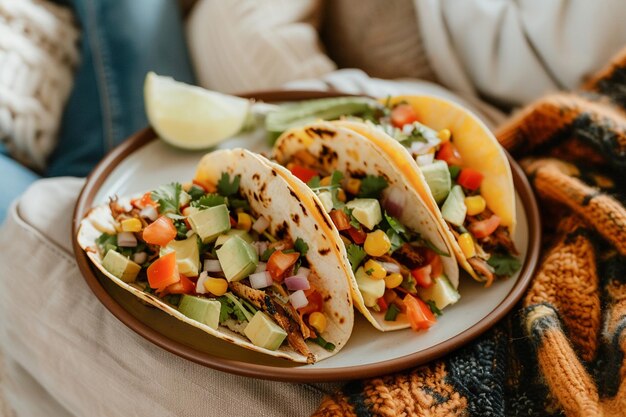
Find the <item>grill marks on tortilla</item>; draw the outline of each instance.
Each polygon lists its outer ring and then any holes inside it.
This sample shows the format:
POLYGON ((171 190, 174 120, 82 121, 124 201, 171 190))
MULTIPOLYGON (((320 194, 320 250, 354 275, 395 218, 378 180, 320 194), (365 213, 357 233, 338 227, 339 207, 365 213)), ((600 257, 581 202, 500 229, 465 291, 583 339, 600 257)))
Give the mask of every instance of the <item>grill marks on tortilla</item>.
POLYGON ((322 249, 318 249, 318 253, 323 256, 325 256, 329 254, 331 250, 330 248, 320 248, 322 249))
POLYGON ((336 136, 336 132, 332 130, 322 128, 310 127, 306 129, 305 128, 305 132, 309 137, 313 138, 317 136, 322 137, 322 138, 326 136, 332 139, 336 136))
POLYGON ((275 232, 276 237, 282 240, 283 239, 285 238, 289 228, 287 221, 283 221, 282 224, 278 225, 275 232))
POLYGON ((320 217, 321 217, 328 228, 332 229, 332 227, 328 219, 327 218, 325 210, 321 207, 317 201, 314 201, 314 204, 316 209, 320 215, 320 217))
POLYGON ((297 225, 299 225, 299 222, 300 218, 298 214, 296 213, 297 214, 292 214, 291 217, 292 221, 297 225))

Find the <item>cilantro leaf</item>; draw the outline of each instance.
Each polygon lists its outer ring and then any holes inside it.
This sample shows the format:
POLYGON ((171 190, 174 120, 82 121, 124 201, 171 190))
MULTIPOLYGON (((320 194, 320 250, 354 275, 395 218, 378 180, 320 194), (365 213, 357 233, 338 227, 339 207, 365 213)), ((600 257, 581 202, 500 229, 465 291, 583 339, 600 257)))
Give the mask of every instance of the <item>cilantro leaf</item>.
POLYGON ((361 230, 361 225, 359 221, 354 217, 353 213, 353 209, 349 208, 346 205, 343 209, 343 210, 349 218, 349 222, 351 226, 358 230, 361 230))
POLYGON ((192 202, 199 199, 205 195, 205 193, 204 189, 196 185, 192 185, 187 192, 188 193, 190 197, 192 202))
POLYGON ((306 256, 307 252, 308 252, 309 248, 308 244, 302 239, 298 237, 295 242, 294 245, 295 250, 300 253, 301 256, 306 256))
POLYGON ((270 257, 276 250, 275 248, 268 248, 262 253, 261 257, 261 261, 266 262, 268 261, 270 257))
POLYGON ((183 240, 187 238, 187 233, 189 229, 188 229, 186 224, 185 224, 184 220, 174 220, 173 222, 175 227, 177 231, 176 239, 179 240, 183 240))
POLYGON ((330 187, 332 187, 331 191, 331 195, 333 204, 333 208, 341 208, 345 204, 338 199, 338 193, 340 186, 340 182, 343 178, 343 173, 339 171, 334 171, 331 176, 331 182, 330 187))
POLYGON ((335 347, 334 343, 327 342, 322 336, 318 334, 317 338, 311 338, 310 340, 316 343, 325 349, 329 351, 334 351, 335 347))
POLYGON ((505 254, 493 253, 487 262, 490 266, 494 268, 496 275, 503 276, 510 276, 514 273, 521 268, 521 262, 516 258, 509 254, 505 254))
POLYGON ((403 245, 405 242, 401 235, 398 234, 394 229, 390 227, 387 231, 386 233, 390 240, 391 246, 390 251, 393 252, 403 245))
POLYGON ((101 251, 103 258, 109 250, 118 250, 117 239, 117 235, 111 235, 106 233, 102 233, 96 240, 95 242, 101 251))
POLYGON ((355 244, 350 244, 347 248, 347 255, 353 270, 356 271, 361 263, 366 257, 366 252, 362 247, 355 244))
POLYGON ((414 278, 409 274, 406 279, 402 282, 400 286, 412 294, 416 294, 417 293, 416 286, 416 282, 414 278))
POLYGON ((374 198, 379 199, 381 192, 389 185, 384 177, 380 176, 367 175, 366 177, 362 179, 361 184, 360 190, 358 196, 360 198, 374 198))
POLYGON ((169 294, 164 297, 165 302, 172 305, 177 306, 180 304, 181 296, 181 294, 169 294))
POLYGON ((310 179, 307 183, 308 186, 313 189, 314 188, 319 188, 321 185, 321 180, 319 176, 314 176, 314 177, 310 179))
POLYGON ((227 204, 227 198, 217 194, 206 194, 196 200, 192 200, 190 205, 197 208, 204 209, 224 204, 227 204))
POLYGON ((405 227, 401 224, 399 220, 387 214, 386 210, 384 213, 384 217, 389 227, 389 228, 393 229, 396 234, 400 235, 406 235, 407 231, 405 227))
POLYGON ((384 318, 385 321, 396 321, 397 315, 400 313, 400 309, 395 305, 397 304, 390 304, 384 318))
POLYGON ((441 316, 443 314, 436 304, 435 301, 431 300, 429 300, 425 302, 429 307, 433 314, 437 316, 441 316))
POLYGON ((367 275, 370 275, 371 276, 374 271, 374 268, 371 268, 365 271, 367 275))
POLYGON ((218 298, 218 300, 221 304, 220 315, 220 323, 222 323, 233 316, 235 317, 237 321, 242 322, 248 321, 245 314, 242 310, 243 306, 239 307, 235 301, 239 302, 236 297, 230 293, 226 293, 229 295, 225 295, 218 298))
POLYGON ((245 210, 249 210, 250 208, 248 201, 244 199, 232 198, 228 201, 230 201, 230 206, 234 209, 240 208, 245 210))
POLYGON ((163 185, 151 192, 151 199, 157 202, 159 207, 158 208, 159 213, 178 213, 179 209, 180 197, 182 187, 180 183, 170 183, 172 184, 163 185))
POLYGON ((241 177, 239 175, 235 176, 231 183, 230 176, 227 172, 223 172, 221 177, 218 181, 217 187, 218 189, 218 193, 223 196, 229 196, 237 194, 239 187, 241 177))

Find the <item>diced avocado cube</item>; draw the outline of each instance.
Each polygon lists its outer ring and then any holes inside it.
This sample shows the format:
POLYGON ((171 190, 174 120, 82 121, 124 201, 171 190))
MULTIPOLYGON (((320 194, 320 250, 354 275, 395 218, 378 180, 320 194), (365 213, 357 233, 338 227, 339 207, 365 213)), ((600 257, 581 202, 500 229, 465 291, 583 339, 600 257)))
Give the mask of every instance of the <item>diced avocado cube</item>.
POLYGON ((113 250, 109 250, 103 259, 102 264, 105 269, 113 275, 127 283, 134 282, 141 268, 141 266, 117 252, 113 250))
POLYGON ((229 282, 240 281, 255 271, 259 261, 256 249, 249 243, 238 236, 231 236, 216 252, 217 256, 225 276, 229 282))
POLYGON ((200 266, 200 259, 197 239, 196 236, 192 236, 184 240, 177 241, 173 240, 167 246, 160 249, 160 256, 163 256, 171 252, 176 252, 176 257, 179 273, 189 277, 199 276, 200 266))
POLYGON ((271 350, 275 350, 278 349, 288 334, 265 313, 258 310, 245 328, 244 333, 254 345, 271 350))
POLYGON ((439 204, 446 199, 450 191, 452 184, 451 178, 447 163, 441 160, 437 160, 431 164, 420 167, 432 194, 436 202, 439 204))
POLYGON ((190 318, 206 325, 214 329, 218 328, 221 307, 221 303, 216 300, 186 295, 182 295, 178 309, 181 313, 190 318))
POLYGON ((327 191, 321 191, 317 196, 322 204, 325 211, 328 213, 333 209, 333 201, 331 192, 327 191))
POLYGON ((432 285, 427 288, 418 287, 417 291, 420 298, 427 301, 432 300, 438 309, 442 310, 447 306, 456 303, 460 298, 460 294, 454 288, 448 279, 444 276, 440 276, 435 278, 432 285))
POLYGON ((194 232, 198 234, 202 240, 203 243, 209 243, 216 239, 219 235, 229 230, 230 228, 230 218, 227 206, 223 204, 192 213, 187 218, 194 232))
POLYGON ((352 210, 352 214, 362 225, 371 230, 382 220, 382 212, 378 200, 369 198, 356 198, 345 205, 352 210))
POLYGON ((253 240, 249 233, 244 230, 238 229, 231 229, 225 233, 220 235, 215 242, 215 246, 220 246, 224 244, 227 240, 234 236, 238 236, 244 240, 249 243, 253 243, 253 240))
POLYGON ((365 272, 364 266, 357 269, 356 274, 355 274, 358 287, 364 300, 364 302, 367 307, 372 307, 376 305, 378 299, 384 295, 385 289, 385 280, 381 279, 374 279, 365 272))
POLYGON ((441 213, 444 219, 450 223, 457 226, 462 226, 466 216, 467 209, 464 200, 466 198, 460 185, 455 185, 451 190, 441 209, 441 213))

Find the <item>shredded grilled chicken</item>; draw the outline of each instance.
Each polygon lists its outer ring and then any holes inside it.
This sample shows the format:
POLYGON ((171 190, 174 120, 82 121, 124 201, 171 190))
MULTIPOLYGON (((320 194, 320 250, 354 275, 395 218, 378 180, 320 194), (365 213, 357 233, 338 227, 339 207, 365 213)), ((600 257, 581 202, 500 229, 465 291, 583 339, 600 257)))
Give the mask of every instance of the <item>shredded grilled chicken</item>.
POLYGON ((481 244, 490 249, 489 251, 492 252, 500 246, 506 249, 507 252, 513 255, 520 255, 516 248, 510 236, 509 232, 507 228, 500 225, 492 234, 482 239, 481 240, 481 244))
POLYGON ((485 278, 486 282, 485 287, 489 287, 493 283, 495 276, 490 267, 485 260, 479 258, 475 256, 468 259, 468 261, 472 267, 477 273, 485 278))
POLYGON ((283 306, 288 314, 299 326, 304 339, 307 339, 311 337, 311 330, 304 321, 302 317, 290 303, 288 303, 283 305, 283 306))
POLYGON ((402 264, 407 266, 410 269, 414 269, 419 267, 423 265, 425 261, 424 257, 419 253, 409 244, 405 243, 393 253, 393 257, 402 264))
POLYGON ((109 201, 109 206, 113 218, 116 219, 122 214, 126 213, 125 209, 118 203, 118 199, 116 195, 115 197, 111 197, 109 201))

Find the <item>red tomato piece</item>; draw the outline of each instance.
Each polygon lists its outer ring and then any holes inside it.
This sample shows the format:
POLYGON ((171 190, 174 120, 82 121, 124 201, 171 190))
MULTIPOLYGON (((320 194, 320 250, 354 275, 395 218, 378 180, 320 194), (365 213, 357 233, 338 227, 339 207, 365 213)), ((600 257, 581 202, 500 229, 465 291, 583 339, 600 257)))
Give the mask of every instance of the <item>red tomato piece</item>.
POLYGON ((193 294, 195 291, 195 283, 185 276, 186 275, 179 274, 180 281, 171 285, 165 288, 165 293, 176 294, 193 294))
POLYGON ((168 243, 176 237, 177 231, 171 219, 165 216, 161 216, 155 221, 146 227, 143 231, 143 239, 146 243, 159 245, 160 246, 167 246, 168 243))
POLYGON ((377 303, 379 307, 381 312, 386 312, 388 308, 387 302, 386 302, 384 297, 379 297, 381 298, 377 299, 377 303))
POLYGON ((500 224, 501 220, 498 216, 494 214, 487 219, 480 221, 472 223, 468 226, 468 229, 471 234, 478 239, 483 238, 488 236, 495 231, 500 224))
POLYGON ((426 259, 428 264, 432 268, 430 273, 431 277, 435 278, 443 274, 443 263, 440 255, 439 255, 432 250, 427 248, 426 255, 426 259))
POLYGON ((483 174, 476 170, 469 168, 463 168, 457 178, 457 183, 463 187, 472 191, 477 190, 480 186, 484 177, 483 174))
POLYGON ((230 224, 232 228, 235 228, 237 225, 238 224, 236 220, 231 216, 230 217, 230 224))
POLYGON ((309 302, 306 306, 297 310, 303 315, 308 314, 314 312, 322 312, 323 302, 322 295, 314 288, 312 287, 308 290, 304 291, 306 296, 309 302))
POLYGON ((412 329, 416 331, 421 330, 426 330, 436 323, 436 318, 426 303, 419 299, 409 294, 407 294, 403 300, 406 307, 406 313, 412 329))
POLYGON ((171 285, 177 283, 180 279, 177 266, 175 252, 171 252, 159 258, 150 265, 147 270, 147 274, 148 282, 151 288, 159 290, 162 290, 171 285))
POLYGON ((413 123, 419 120, 416 113, 412 106, 408 104, 400 104, 391 109, 391 121, 393 125, 398 128, 402 128, 404 125, 413 123))
POLYGON ((431 265, 427 265, 422 267, 411 270, 411 275, 415 278, 416 284, 424 288, 430 287, 433 283, 432 276, 431 278, 432 269, 431 265))
POLYGON ((152 200, 151 196, 151 192, 147 192, 140 198, 133 199, 131 200, 131 204, 135 207, 141 209, 145 208, 147 206, 152 206, 156 208, 158 207, 158 204, 154 201, 152 200))
POLYGON ((349 218, 346 213, 342 210, 337 210, 335 209, 330 212, 330 216, 334 224, 337 228, 340 231, 349 229, 351 227, 349 218))
POLYGON ((307 183, 314 177, 320 174, 315 170, 307 168, 303 166, 297 165, 293 165, 290 169, 293 175, 294 175, 302 181, 307 183))
POLYGON ((462 160, 460 155, 457 149, 450 141, 442 143, 440 147, 436 154, 436 159, 445 161, 449 165, 458 165, 458 166, 462 165, 462 160))
POLYGON ((292 266, 293 266, 300 256, 299 252, 285 253, 279 250, 272 253, 267 263, 267 270, 270 274, 273 280, 281 283, 284 277, 284 273, 292 266))
POLYGON ((367 235, 364 230, 360 229, 357 229, 351 226, 347 231, 354 243, 361 245, 365 242, 367 235))

